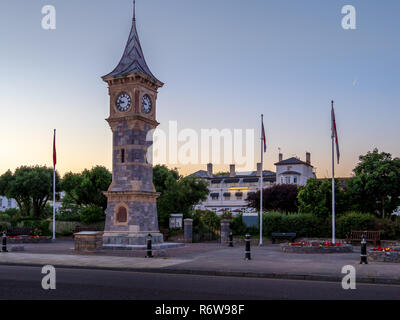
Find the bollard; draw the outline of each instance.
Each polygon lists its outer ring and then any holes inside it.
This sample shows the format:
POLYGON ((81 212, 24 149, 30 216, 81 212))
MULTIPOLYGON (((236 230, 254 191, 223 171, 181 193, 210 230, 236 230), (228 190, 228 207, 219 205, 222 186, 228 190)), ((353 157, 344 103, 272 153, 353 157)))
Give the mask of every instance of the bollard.
POLYGON ((365 234, 362 235, 361 248, 361 259, 360 264, 368 264, 367 257, 367 243, 365 238, 365 234))
POLYGON ((150 234, 148 234, 147 239, 147 253, 146 258, 151 258, 153 257, 152 252, 152 235, 150 234))
POLYGON ((2 240, 2 252, 8 252, 7 247, 7 238, 5 230, 3 233, 2 240))
POLYGON ((245 260, 251 260, 251 251, 250 246, 251 238, 250 234, 246 234, 245 239, 245 260))
POLYGON ((229 237, 229 247, 233 247, 233 236, 232 232, 230 232, 229 237))

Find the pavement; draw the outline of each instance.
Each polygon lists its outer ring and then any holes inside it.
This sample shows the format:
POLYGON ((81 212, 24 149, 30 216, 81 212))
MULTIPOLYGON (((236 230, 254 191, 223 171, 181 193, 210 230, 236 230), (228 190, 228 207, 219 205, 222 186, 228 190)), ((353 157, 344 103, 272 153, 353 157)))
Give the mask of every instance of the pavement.
POLYGON ((231 248, 217 243, 187 244, 184 248, 166 249, 165 256, 150 259, 144 258, 144 252, 120 251, 103 251, 90 254, 76 254, 73 249, 73 242, 67 238, 50 244, 25 244, 25 252, 16 252, 0 253, 0 265, 41 266, 50 264, 61 268, 93 269, 176 274, 262 278, 301 280, 311 280, 341 282, 345 274, 342 273, 342 268, 347 265, 355 266, 357 283, 368 283, 400 285, 400 273, 399 265, 395 263, 383 263, 371 262, 367 265, 360 265, 360 249, 356 247, 353 253, 317 254, 298 254, 282 253, 279 245, 266 244, 262 247, 253 246, 251 250, 252 260, 246 261, 244 257, 244 246, 242 245, 231 248))

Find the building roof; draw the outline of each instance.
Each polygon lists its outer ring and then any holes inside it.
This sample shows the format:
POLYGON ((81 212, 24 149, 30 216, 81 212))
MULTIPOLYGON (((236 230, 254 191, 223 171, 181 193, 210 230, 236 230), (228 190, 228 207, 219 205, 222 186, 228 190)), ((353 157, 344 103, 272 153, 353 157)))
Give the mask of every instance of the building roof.
POLYGON ((302 164, 308 166, 313 167, 312 165, 299 159, 295 157, 291 157, 291 158, 277 162, 278 163, 275 163, 276 166, 283 165, 291 165, 302 164))
POLYGON ((208 178, 209 176, 208 177, 208 172, 204 170, 200 170, 190 175, 192 177, 204 178, 208 178))
POLYGON ((123 77, 127 75, 132 73, 137 74, 144 75, 152 79, 153 81, 161 83, 152 73, 149 68, 146 62, 144 57, 136 27, 135 6, 135 0, 133 2, 133 16, 132 25, 129 37, 122 57, 119 63, 115 69, 110 73, 104 76, 103 75, 103 79, 110 77, 123 77))

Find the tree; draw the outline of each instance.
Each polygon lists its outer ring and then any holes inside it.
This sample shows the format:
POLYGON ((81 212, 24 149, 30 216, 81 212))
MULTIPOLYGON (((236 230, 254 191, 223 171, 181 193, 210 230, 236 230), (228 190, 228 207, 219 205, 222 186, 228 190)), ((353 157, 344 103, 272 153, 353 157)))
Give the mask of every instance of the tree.
POLYGON ((207 182, 198 178, 190 177, 181 177, 176 169, 169 169, 163 165, 156 165, 153 170, 153 179, 156 191, 161 193, 161 194, 157 201, 157 207, 160 225, 166 227, 168 224, 169 215, 172 213, 182 213, 187 217, 194 205, 206 199, 209 192, 207 182))
MULTIPOLYGON (((53 169, 43 166, 35 166, 33 167, 23 166, 16 169, 14 174, 9 170, 0 177, 0 194, 9 198, 15 198, 22 216, 29 216, 32 208, 34 217, 40 217, 43 213, 48 201, 52 196, 53 188, 53 169)), ((56 192, 60 192, 59 176, 56 172, 56 192)))
MULTIPOLYGON (((296 185, 286 184, 282 184, 280 185, 276 185, 270 188, 263 189, 263 209, 268 210, 288 212, 297 212, 298 210, 297 198, 298 192, 298 188, 296 185)), ((248 206, 259 210, 260 204, 260 191, 247 197, 248 206)))
POLYGON ((400 204, 400 158, 392 158, 391 154, 383 152, 379 153, 378 149, 374 149, 373 151, 359 157, 360 161, 353 171, 356 175, 348 181, 347 185, 353 209, 380 215, 384 219, 387 212, 392 213, 400 204))
POLYGON ((107 208, 107 199, 102 193, 107 190, 112 181, 112 174, 108 169, 102 166, 97 166, 89 170, 85 169, 82 173, 74 173, 70 172, 65 174, 62 183, 62 189, 66 192, 66 196, 78 205, 81 206, 87 206, 92 205, 100 207, 104 210, 107 208))
MULTIPOLYGON (((303 213, 312 213, 320 217, 325 217, 332 214, 332 179, 326 179, 320 180, 313 178, 308 180, 306 186, 300 190, 298 195, 299 211, 303 213)), ((347 196, 345 191, 340 184, 339 180, 335 179, 335 213, 340 214, 347 210, 348 207, 347 196)))

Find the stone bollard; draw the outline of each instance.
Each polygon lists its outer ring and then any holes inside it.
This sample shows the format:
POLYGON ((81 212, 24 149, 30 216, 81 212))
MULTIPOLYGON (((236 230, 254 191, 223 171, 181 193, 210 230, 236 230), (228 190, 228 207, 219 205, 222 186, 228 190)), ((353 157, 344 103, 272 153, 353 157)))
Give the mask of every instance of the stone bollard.
POLYGON ((229 235, 231 231, 230 228, 230 221, 226 219, 223 219, 221 222, 221 243, 224 244, 228 242, 229 240, 229 235))
POLYGON ((367 257, 367 243, 365 238, 365 234, 362 235, 361 248, 361 259, 360 264, 368 264, 367 257))
POLYGON ((193 241, 193 219, 185 219, 184 222, 184 241, 187 243, 192 243, 193 241))
POLYGON ((251 238, 250 234, 246 234, 245 239, 245 260, 251 260, 251 247, 250 249, 251 238))
POLYGON ((3 233, 2 240, 2 252, 8 252, 7 247, 7 238, 5 230, 3 233))
POLYGON ((146 258, 151 258, 153 257, 152 252, 152 235, 150 234, 148 234, 147 239, 147 251, 146 258))

